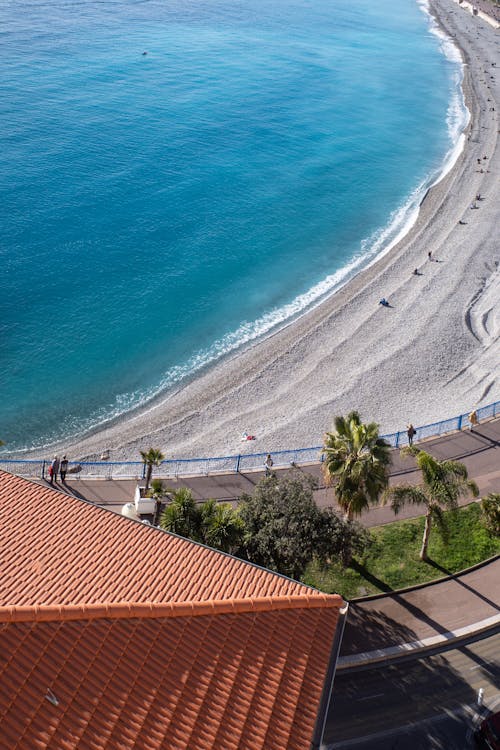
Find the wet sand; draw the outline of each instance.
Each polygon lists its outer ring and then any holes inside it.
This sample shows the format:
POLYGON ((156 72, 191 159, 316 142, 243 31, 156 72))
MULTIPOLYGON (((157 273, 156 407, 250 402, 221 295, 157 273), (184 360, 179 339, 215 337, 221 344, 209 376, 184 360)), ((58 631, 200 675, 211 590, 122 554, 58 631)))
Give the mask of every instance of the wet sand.
POLYGON ((152 446, 161 449, 167 457, 217 456, 319 445, 334 416, 357 408, 364 420, 376 420, 384 433, 404 428, 408 421, 418 426, 453 416, 500 399, 500 254, 498 232, 500 226, 498 120, 500 101, 500 33, 450 0, 432 0, 431 9, 462 50, 465 66, 464 90, 471 117, 464 150, 449 174, 427 194, 414 228, 391 251, 321 305, 274 336, 220 364, 174 393, 137 413, 70 445, 57 446, 73 459, 98 458, 103 450, 109 450, 111 459, 137 459, 139 450, 152 446), (256 435, 257 441, 243 443, 239 439, 244 430, 256 435), (384 296, 392 305, 386 309, 377 303, 384 296), (470 208, 478 192, 482 197, 475 210, 470 208))

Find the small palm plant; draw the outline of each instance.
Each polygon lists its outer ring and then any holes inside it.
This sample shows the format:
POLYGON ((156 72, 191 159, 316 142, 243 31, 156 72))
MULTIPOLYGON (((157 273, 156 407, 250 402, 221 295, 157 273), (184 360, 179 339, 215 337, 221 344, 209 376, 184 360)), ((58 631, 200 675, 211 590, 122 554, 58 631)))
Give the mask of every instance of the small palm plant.
POLYGON ((500 536, 500 493, 491 493, 482 499, 481 506, 483 521, 489 533, 493 536, 500 536))
POLYGON ((325 457, 323 467, 326 484, 333 484, 337 501, 348 520, 352 520, 355 515, 359 515, 368 508, 370 503, 375 503, 388 485, 388 471, 390 463, 390 445, 379 436, 379 426, 375 423, 362 424, 358 411, 352 411, 345 417, 339 416, 334 419, 335 430, 326 434, 322 452, 325 457))
POLYGON ((244 531, 244 523, 237 510, 234 510, 230 504, 226 503, 217 503, 216 500, 211 499, 203 503, 201 507, 203 541, 208 545, 224 552, 233 553, 240 547, 243 541, 244 531))
POLYGON ((226 503, 217 503, 215 499, 210 499, 201 504, 197 504, 190 489, 182 487, 172 493, 172 499, 161 515, 160 524, 161 528, 179 535, 229 553, 235 553, 242 544, 244 532, 244 524, 238 512, 226 503))
POLYGON ((151 496, 155 502, 155 511, 153 521, 153 525, 158 526, 161 511, 162 499, 166 496, 167 492, 163 486, 162 480, 156 478, 151 481, 151 496))
POLYGON ((198 542, 203 541, 202 534, 202 521, 201 512, 189 488, 181 487, 172 493, 172 500, 162 513, 160 520, 160 527, 166 530, 198 542))
POLYGON ((146 480, 145 491, 147 492, 150 485, 153 468, 155 466, 160 466, 165 457, 161 451, 157 449, 151 448, 147 451, 140 451, 142 459, 144 463, 147 468, 146 475, 146 480))
POLYGON ((446 541, 447 535, 447 526, 444 511, 457 509, 459 498, 471 495, 477 497, 479 493, 477 486, 474 482, 468 479, 467 469, 463 463, 451 460, 439 460, 422 450, 414 447, 403 449, 402 454, 415 456, 417 465, 422 473, 423 484, 418 486, 406 485, 400 485, 392 487, 386 492, 385 502, 391 501, 392 507, 396 515, 407 504, 422 506, 425 508, 425 521, 420 560, 424 561, 428 560, 428 547, 431 528, 434 521, 438 527, 446 541))

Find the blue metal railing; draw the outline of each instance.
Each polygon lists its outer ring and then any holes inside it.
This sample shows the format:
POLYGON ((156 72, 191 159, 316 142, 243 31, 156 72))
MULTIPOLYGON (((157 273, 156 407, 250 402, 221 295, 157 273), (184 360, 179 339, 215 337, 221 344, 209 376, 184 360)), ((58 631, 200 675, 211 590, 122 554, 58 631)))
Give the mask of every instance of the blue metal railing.
MULTIPOLYGON (((168 459, 163 461, 160 467, 154 468, 153 475, 159 477, 203 476, 241 472, 249 472, 263 469, 267 452, 216 457, 185 459, 168 459)), ((145 476, 145 464, 141 461, 131 461, 115 462, 111 461, 91 462, 69 462, 68 477, 107 479, 128 479, 143 480, 145 476)), ((272 453, 274 468, 281 468, 293 465, 306 465, 323 461, 322 446, 278 451, 272 453)), ((50 462, 44 459, 34 460, 0 459, 0 468, 21 476, 43 478, 47 476, 50 462)), ((453 418, 416 428, 415 441, 460 430, 471 426, 467 414, 462 414, 453 418)), ((493 418, 500 414, 500 401, 475 410, 479 422, 493 418)), ((393 447, 398 448, 408 444, 407 432, 405 430, 382 436, 393 447)))

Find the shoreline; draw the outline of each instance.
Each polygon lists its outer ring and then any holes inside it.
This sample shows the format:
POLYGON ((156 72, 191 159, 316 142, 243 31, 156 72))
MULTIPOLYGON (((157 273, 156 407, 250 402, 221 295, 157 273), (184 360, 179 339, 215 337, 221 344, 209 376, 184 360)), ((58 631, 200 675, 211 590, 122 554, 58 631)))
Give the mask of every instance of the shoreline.
MULTIPOLYGON (((493 370, 500 360, 498 345, 500 283, 498 250, 494 247, 493 232, 499 218, 495 205, 500 171, 497 137, 498 83, 486 82, 485 67, 493 60, 500 64, 494 31, 450 0, 433 0, 429 12, 461 49, 465 65, 462 85, 470 116, 465 145, 452 168, 422 196, 417 220, 401 240, 378 256, 333 294, 264 339, 253 343, 197 375, 173 392, 88 434, 85 438, 51 446, 47 451, 65 452, 73 459, 94 459, 107 449, 112 460, 137 459, 140 449, 156 446, 169 458, 270 451, 319 444, 336 414, 358 408, 363 419, 380 422, 383 433, 403 429, 406 422, 420 423, 431 422, 500 399, 500 383, 493 370), (476 212, 468 209, 477 192, 486 196, 476 212), (240 443, 242 430, 256 434, 258 442, 240 443), (389 299, 393 307, 385 310, 377 304, 382 295, 389 299), (421 267, 421 275, 411 277, 415 266, 421 267), (437 262, 427 262, 429 248, 437 262), (482 172, 474 169, 480 159, 482 172)), ((40 451, 25 451, 26 457, 40 451)))

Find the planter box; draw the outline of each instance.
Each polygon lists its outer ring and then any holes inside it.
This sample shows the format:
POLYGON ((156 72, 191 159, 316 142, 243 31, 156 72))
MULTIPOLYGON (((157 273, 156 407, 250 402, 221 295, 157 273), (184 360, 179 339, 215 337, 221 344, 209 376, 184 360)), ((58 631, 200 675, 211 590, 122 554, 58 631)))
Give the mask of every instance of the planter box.
POLYGON ((144 497, 145 488, 138 485, 135 490, 134 503, 136 510, 139 515, 143 514, 152 515, 155 513, 156 503, 154 498, 150 497, 144 497))

